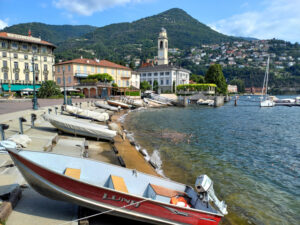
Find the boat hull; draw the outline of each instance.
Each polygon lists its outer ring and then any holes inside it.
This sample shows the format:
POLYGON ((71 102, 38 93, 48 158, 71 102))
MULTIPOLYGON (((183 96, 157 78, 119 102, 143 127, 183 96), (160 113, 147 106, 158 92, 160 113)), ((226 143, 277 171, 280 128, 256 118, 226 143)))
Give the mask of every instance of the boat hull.
POLYGON ((260 107, 271 107, 275 106, 275 102, 274 102, 271 100, 265 100, 260 102, 260 107))
POLYGON ((119 102, 113 101, 108 100, 107 103, 110 105, 119 107, 117 106, 120 106, 121 108, 128 109, 131 107, 129 105, 119 102))
POLYGON ((130 195, 107 188, 94 186, 52 171, 42 167, 16 153, 16 152, 9 150, 9 153, 19 170, 27 181, 36 191, 45 196, 57 200, 66 201, 100 211, 112 210, 108 213, 114 215, 154 224, 172 224, 177 225, 182 224, 205 225, 214 225, 218 224, 222 217, 222 216, 191 210, 153 201, 149 199, 130 195))

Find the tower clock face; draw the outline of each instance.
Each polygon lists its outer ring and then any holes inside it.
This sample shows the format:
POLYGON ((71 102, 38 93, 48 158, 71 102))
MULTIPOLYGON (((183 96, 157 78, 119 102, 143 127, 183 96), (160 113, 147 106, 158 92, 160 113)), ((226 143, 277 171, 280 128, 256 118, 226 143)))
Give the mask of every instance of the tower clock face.
POLYGON ((163 52, 161 50, 159 53, 159 57, 163 57, 163 52))

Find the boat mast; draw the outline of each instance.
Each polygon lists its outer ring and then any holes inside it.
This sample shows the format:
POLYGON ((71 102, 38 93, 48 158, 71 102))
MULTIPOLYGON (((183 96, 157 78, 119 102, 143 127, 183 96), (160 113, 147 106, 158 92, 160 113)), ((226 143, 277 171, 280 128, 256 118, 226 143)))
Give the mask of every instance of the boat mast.
POLYGON ((266 73, 266 91, 265 92, 267 96, 268 85, 269 75, 269 63, 270 57, 268 56, 267 64, 266 73))
POLYGON ((267 94, 268 78, 269 64, 269 55, 268 57, 267 64, 264 78, 262 92, 261 96, 263 97, 264 96, 267 94), (266 92, 265 90, 266 88, 266 92))

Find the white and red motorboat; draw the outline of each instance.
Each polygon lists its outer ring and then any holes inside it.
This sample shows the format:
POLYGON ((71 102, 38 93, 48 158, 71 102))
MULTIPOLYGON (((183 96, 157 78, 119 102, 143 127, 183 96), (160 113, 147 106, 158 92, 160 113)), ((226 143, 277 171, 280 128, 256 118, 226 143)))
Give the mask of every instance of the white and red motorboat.
POLYGON ((15 145, 8 141, 1 141, 0 146, 8 151, 15 164, 18 168, 26 180, 36 191, 45 196, 54 199, 69 202, 100 211, 108 211, 109 214, 155 224, 190 225, 217 225, 227 212, 226 206, 224 202, 220 202, 214 194, 212 181, 205 175, 198 177, 195 185, 196 191, 192 187, 166 179, 142 173, 135 170, 124 168, 110 164, 93 160, 49 153, 23 150, 16 149, 15 145), (216 208, 213 208, 209 202, 213 201, 216 208))

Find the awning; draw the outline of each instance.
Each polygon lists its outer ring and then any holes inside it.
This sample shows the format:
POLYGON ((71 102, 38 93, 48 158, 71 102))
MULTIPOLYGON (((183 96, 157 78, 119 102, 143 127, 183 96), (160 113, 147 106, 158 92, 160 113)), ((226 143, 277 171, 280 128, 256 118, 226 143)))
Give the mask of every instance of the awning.
POLYGON ((75 77, 82 78, 87 78, 88 76, 88 74, 77 73, 76 72, 75 77))
MULTIPOLYGON (((32 89, 33 91, 34 87, 33 89, 33 85, 19 84, 11 84, 11 91, 15 92, 18 91, 24 91, 22 90, 29 88, 27 89, 32 89)), ((2 84, 2 90, 5 91, 9 91, 9 87, 8 84, 2 84)), ((41 85, 37 84, 36 86, 35 84, 36 89, 39 89, 41 85)))

